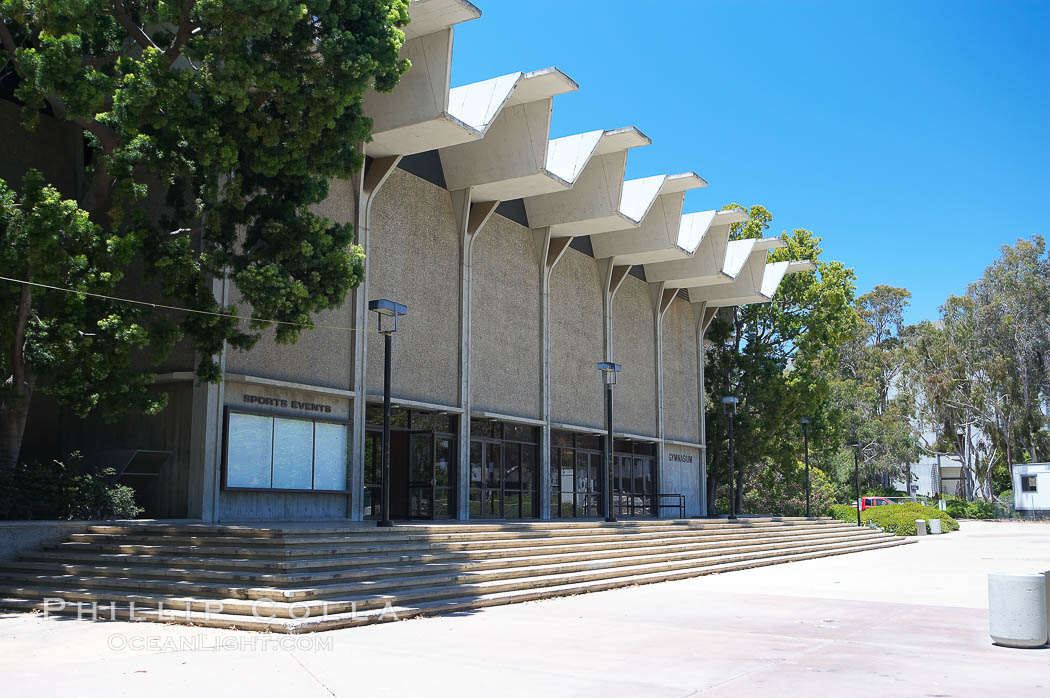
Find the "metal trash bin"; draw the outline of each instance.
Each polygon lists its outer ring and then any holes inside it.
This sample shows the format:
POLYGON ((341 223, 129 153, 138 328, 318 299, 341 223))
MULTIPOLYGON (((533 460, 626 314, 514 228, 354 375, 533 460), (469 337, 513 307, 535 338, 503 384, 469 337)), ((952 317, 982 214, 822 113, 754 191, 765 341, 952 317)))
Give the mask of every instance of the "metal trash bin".
POLYGON ((1040 647, 1049 643, 1050 612, 1047 607, 1047 598, 1050 591, 1050 577, 1045 573, 1027 573, 1003 574, 989 573, 988 578, 989 600, 989 633, 994 643, 1007 647, 1024 648, 1040 647))
POLYGON ((915 519, 917 535, 921 536, 925 536, 927 534, 926 519, 915 519))
POLYGON ((928 519, 929 529, 930 534, 942 534, 941 521, 939 518, 928 519))

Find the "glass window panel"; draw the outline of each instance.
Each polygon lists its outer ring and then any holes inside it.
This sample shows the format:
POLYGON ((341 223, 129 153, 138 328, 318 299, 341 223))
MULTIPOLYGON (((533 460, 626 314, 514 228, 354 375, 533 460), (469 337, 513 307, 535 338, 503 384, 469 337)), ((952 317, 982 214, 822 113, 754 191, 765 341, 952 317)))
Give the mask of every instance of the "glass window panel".
POLYGON ((506 492, 504 496, 504 505, 503 514, 504 518, 520 518, 520 512, 519 508, 520 502, 520 494, 517 492, 506 492))
POLYGON ((521 468, 522 488, 525 490, 532 490, 536 488, 537 472, 535 463, 537 449, 533 446, 523 446, 521 449, 521 468))
POLYGON ((493 423, 487 420, 479 419, 471 419, 471 434, 480 437, 492 437, 493 423))
POLYGON ((585 492, 590 491, 591 482, 588 476, 589 455, 585 453, 576 451, 576 469, 575 476, 576 480, 575 484, 577 492, 585 492))
POLYGON ((227 452, 227 487, 271 488, 271 467, 273 418, 264 416, 230 413, 227 452))
POLYGON ((516 444, 504 444, 505 469, 504 486, 506 489, 517 490, 521 488, 521 474, 520 451, 521 447, 516 444))
POLYGON ((432 502, 433 490, 429 487, 409 487, 409 515, 413 517, 430 518, 432 515, 432 502))
POLYGON ((472 441, 470 447, 470 483, 471 487, 481 487, 482 483, 483 463, 483 443, 476 441, 472 441))
POLYGON ((365 437, 365 484, 370 485, 377 485, 381 484, 382 478, 382 434, 368 431, 365 437))
POLYGON ((434 463, 433 458, 433 437, 429 434, 412 434, 410 442, 410 468, 409 479, 413 482, 430 482, 433 478, 434 463))
POLYGON ((644 474, 644 492, 647 494, 655 494, 654 478, 655 464, 653 461, 648 461, 644 474))
POLYGON ((644 473, 647 468, 648 462, 646 459, 637 458, 635 461, 634 475, 635 479, 631 490, 635 493, 640 493, 644 492, 644 481, 645 477, 644 473))
POLYGON ((533 492, 523 491, 521 497, 521 513, 523 518, 531 518, 535 517, 535 509, 533 492))
POLYGON ((502 474, 501 461, 501 450, 498 444, 486 444, 486 477, 485 486, 489 488, 499 488, 501 485, 502 474))
POLYGON ((375 517, 378 513, 378 506, 379 500, 378 493, 375 488, 369 487, 363 488, 362 503, 362 509, 364 518, 371 519, 375 517))
POLYGON ((449 479, 449 464, 451 447, 449 439, 443 438, 436 439, 435 466, 435 485, 438 487, 446 487, 450 484, 449 479))
POLYGON ((578 435, 576 438, 576 443, 577 447, 592 450, 602 450, 602 443, 603 437, 592 435, 578 435))
POLYGON ((485 515, 490 518, 498 518, 502 516, 501 507, 501 496, 499 490, 489 490, 487 493, 487 497, 485 515))
POLYGON ((552 430, 551 435, 551 443, 555 446, 566 446, 571 447, 573 444, 573 435, 571 432, 556 430, 552 430))
POLYGON ((435 488, 434 509, 434 517, 446 517, 450 516, 450 500, 451 492, 450 488, 444 487, 435 488))
POLYGON ((272 487, 280 489, 312 489, 314 423, 309 421, 275 418, 273 430, 273 478, 272 487))
POLYGON ((482 491, 479 489, 471 489, 469 497, 469 510, 471 518, 477 518, 482 516, 482 491))
POLYGON ((349 457, 348 448, 348 426, 340 424, 317 422, 315 428, 314 478, 313 487, 319 490, 346 490, 349 457))

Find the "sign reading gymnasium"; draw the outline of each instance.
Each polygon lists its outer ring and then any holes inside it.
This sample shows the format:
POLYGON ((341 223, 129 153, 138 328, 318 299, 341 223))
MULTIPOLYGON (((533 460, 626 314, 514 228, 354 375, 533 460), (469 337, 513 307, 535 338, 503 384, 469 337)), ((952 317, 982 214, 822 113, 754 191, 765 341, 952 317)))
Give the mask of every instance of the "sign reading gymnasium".
POLYGON ((669 451, 667 455, 670 462, 686 463, 690 464, 694 462, 694 454, 690 453, 682 453, 669 451))

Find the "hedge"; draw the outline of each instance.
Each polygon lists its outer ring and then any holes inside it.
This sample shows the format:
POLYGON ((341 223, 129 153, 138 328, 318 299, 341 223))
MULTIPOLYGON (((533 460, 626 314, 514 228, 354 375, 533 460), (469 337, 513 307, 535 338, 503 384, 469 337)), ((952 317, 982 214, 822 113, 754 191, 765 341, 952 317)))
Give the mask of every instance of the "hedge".
MULTIPOLYGON (((876 526, 886 532, 901 536, 917 535, 915 520, 920 519, 941 519, 942 532, 950 532, 958 530, 959 526, 957 521, 947 513, 934 508, 911 502, 899 505, 886 505, 869 508, 861 512, 861 519, 863 523, 876 526)), ((832 509, 834 517, 852 524, 856 522, 857 511, 854 505, 833 505, 832 509)))

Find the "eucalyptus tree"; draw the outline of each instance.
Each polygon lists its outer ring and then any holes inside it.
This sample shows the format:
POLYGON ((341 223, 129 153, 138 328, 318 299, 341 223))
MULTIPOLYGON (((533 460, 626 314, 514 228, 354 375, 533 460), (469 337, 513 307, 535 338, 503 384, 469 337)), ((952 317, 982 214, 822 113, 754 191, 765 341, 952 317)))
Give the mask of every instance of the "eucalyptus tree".
POLYGON ((152 392, 138 357, 148 346, 158 358, 184 336, 199 356, 198 377, 214 382, 220 375, 214 357, 225 343, 242 350, 251 347, 268 320, 277 320, 276 341, 293 342, 318 311, 339 306, 361 277, 363 256, 350 227, 315 215, 310 207, 326 198, 329 178, 348 178, 363 165, 359 144, 368 139, 372 122, 361 111, 367 89, 391 90, 409 65, 399 56, 408 17, 408 0, 64 0, 2 0, 0 7, 0 76, 21 105, 25 127, 32 129, 43 118, 74 124, 84 137, 63 159, 86 164, 76 191, 59 192, 34 173, 0 188, 0 249, 5 277, 108 296, 116 289, 198 312, 169 316, 101 298, 0 280, 0 318, 4 324, 0 352, 0 465, 16 460, 33 391, 46 391, 81 415, 96 409, 111 417, 133 408, 155 413, 164 406, 164 395, 152 392), (232 279, 256 321, 245 326, 229 316, 235 310, 212 291, 214 279, 232 279))

